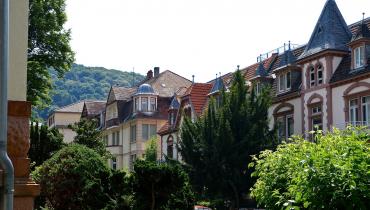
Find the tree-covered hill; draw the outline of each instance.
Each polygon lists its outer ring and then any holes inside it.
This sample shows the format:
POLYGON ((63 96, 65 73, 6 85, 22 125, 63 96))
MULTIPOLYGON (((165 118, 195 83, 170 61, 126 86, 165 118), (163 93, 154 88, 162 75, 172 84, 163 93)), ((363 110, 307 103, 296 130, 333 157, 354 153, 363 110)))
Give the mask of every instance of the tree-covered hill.
POLYGON ((55 70, 50 70, 53 85, 52 98, 52 103, 48 108, 41 110, 37 110, 38 117, 45 119, 48 116, 49 112, 56 108, 61 107, 76 102, 80 100, 89 99, 106 100, 111 85, 116 85, 128 87, 139 82, 145 78, 142 75, 130 72, 125 72, 112 69, 107 69, 103 67, 88 67, 78 64, 73 64, 72 69, 65 74, 63 78, 58 78, 55 70))

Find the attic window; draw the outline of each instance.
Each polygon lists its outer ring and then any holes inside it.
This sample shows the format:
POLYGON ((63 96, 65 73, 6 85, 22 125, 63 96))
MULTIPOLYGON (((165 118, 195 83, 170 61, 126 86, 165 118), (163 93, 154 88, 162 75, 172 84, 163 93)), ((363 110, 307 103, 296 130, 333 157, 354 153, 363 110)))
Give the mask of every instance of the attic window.
POLYGON ((354 49, 354 67, 355 69, 364 66, 365 63, 364 60, 365 55, 364 48, 365 50, 364 46, 361 46, 354 49))
POLYGON ((317 32, 317 34, 319 34, 323 31, 322 26, 319 26, 317 32))

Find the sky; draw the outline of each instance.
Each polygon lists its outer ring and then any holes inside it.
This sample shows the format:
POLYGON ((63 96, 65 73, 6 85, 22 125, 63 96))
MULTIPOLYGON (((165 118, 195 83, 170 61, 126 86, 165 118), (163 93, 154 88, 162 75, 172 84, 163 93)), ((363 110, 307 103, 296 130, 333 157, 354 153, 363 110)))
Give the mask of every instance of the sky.
MULTIPOLYGON (((218 73, 224 74, 236 70, 238 64, 242 68, 255 63, 258 55, 268 52, 283 45, 289 41, 295 44, 306 44, 309 39, 326 0, 66 0, 66 10, 68 18, 65 28, 72 30, 71 46, 76 53, 76 63, 88 66, 101 66, 106 68, 127 71, 134 71, 146 75, 147 71, 157 66, 163 71, 170 70, 189 79, 195 74, 195 82, 206 82, 215 78, 218 73)), ((370 0, 335 0, 347 24, 362 20, 362 13, 365 12, 365 17, 370 17, 370 0)))

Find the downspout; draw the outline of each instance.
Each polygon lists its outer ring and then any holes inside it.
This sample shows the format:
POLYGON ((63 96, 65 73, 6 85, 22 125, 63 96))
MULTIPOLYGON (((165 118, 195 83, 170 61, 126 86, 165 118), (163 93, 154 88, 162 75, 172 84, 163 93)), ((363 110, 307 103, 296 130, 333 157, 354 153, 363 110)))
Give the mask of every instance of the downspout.
POLYGON ((14 179, 14 169, 11 161, 7 153, 7 139, 8 99, 7 89, 8 82, 9 56, 9 0, 0 0, 0 15, 1 13, 0 22, 0 87, 0 164, 4 172, 4 188, 2 192, 2 203, 1 209, 8 210, 13 210, 14 179))

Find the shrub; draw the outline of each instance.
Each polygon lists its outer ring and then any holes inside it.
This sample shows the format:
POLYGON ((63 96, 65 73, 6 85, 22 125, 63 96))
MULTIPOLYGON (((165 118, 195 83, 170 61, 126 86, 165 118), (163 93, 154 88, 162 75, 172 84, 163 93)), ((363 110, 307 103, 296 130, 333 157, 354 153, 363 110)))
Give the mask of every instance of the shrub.
POLYGON ((269 209, 296 208, 315 209, 366 209, 370 204, 370 152, 369 141, 370 137, 365 130, 354 128, 349 128, 343 131, 336 130, 323 136, 320 132, 316 133, 316 142, 310 142, 298 137, 294 137, 291 143, 285 143, 279 146, 275 152, 267 150, 260 153, 259 157, 254 157, 255 165, 250 163, 250 167, 254 166, 255 171, 251 176, 258 177, 257 181, 252 188, 252 195, 260 205, 269 209))
POLYGON ((36 168, 32 175, 36 182, 41 185, 41 196, 46 197, 47 206, 55 210, 80 209, 101 209, 105 207, 105 203, 108 199, 104 191, 104 184, 108 182, 111 172, 100 155, 85 146, 76 144, 72 144, 59 151, 48 160, 44 162, 41 166, 36 168))

